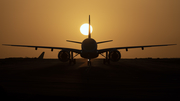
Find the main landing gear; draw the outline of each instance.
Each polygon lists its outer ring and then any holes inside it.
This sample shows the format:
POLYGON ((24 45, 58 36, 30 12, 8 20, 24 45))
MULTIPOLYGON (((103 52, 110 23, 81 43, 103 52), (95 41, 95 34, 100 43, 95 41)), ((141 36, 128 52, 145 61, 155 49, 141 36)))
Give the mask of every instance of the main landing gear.
POLYGON ((110 64, 110 61, 108 51, 106 51, 106 56, 105 56, 102 54, 100 54, 106 58, 104 59, 103 60, 103 64, 107 64, 105 63, 110 64))
POLYGON ((72 64, 70 63, 75 64, 76 64, 76 59, 73 59, 74 57, 78 55, 77 53, 73 58, 73 52, 71 50, 70 55, 69 64, 72 64))
POLYGON ((73 63, 71 64, 76 64, 76 59, 70 59, 69 62, 69 64, 73 63))
POLYGON ((107 64, 105 63, 110 64, 110 60, 108 59, 103 59, 103 64, 107 64))

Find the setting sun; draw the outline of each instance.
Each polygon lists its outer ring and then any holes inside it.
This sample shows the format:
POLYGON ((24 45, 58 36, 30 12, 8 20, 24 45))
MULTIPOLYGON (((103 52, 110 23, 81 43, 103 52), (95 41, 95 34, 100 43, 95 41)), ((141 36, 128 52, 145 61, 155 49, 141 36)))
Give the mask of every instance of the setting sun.
MULTIPOLYGON (((81 24, 80 31, 83 35, 88 35, 89 29, 89 24, 86 23, 82 25, 81 24)), ((92 27, 90 24, 90 30, 91 28, 90 32, 92 33, 93 28, 92 27)))

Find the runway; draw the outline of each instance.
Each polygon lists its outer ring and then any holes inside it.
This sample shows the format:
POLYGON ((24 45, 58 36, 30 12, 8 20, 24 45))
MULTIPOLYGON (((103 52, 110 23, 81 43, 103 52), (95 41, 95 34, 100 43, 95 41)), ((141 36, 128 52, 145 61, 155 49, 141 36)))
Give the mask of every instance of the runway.
POLYGON ((27 60, 0 60, 0 77, 1 95, 5 98, 9 99, 28 100, 41 100, 46 99, 53 100, 51 99, 68 100, 125 100, 143 100, 162 99, 166 100, 179 99, 180 91, 180 59, 122 59, 118 62, 111 62, 111 64, 103 64, 102 59, 96 59, 92 60, 92 66, 87 66, 87 60, 83 59, 77 59, 76 65, 70 65, 67 63, 63 63, 58 60, 54 59, 48 59, 40 60, 31 59, 27 60))

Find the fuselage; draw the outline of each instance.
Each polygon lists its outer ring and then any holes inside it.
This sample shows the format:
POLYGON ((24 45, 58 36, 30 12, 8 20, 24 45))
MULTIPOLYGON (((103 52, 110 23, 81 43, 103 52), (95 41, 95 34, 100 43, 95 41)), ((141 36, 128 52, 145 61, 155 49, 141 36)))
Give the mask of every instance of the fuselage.
POLYGON ((82 48, 81 57, 85 58, 90 59, 98 57, 97 46, 97 44, 95 40, 91 38, 85 38, 87 39, 83 40, 81 47, 82 48))

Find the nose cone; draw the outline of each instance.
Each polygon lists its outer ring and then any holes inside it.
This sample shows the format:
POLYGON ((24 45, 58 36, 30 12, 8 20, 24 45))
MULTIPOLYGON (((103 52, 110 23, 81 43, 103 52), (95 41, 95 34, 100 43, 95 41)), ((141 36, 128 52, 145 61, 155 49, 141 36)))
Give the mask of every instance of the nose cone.
POLYGON ((96 49, 97 49, 97 45, 95 40, 91 38, 89 38, 85 39, 82 43, 82 49, 85 49, 87 51, 92 51, 96 49))

